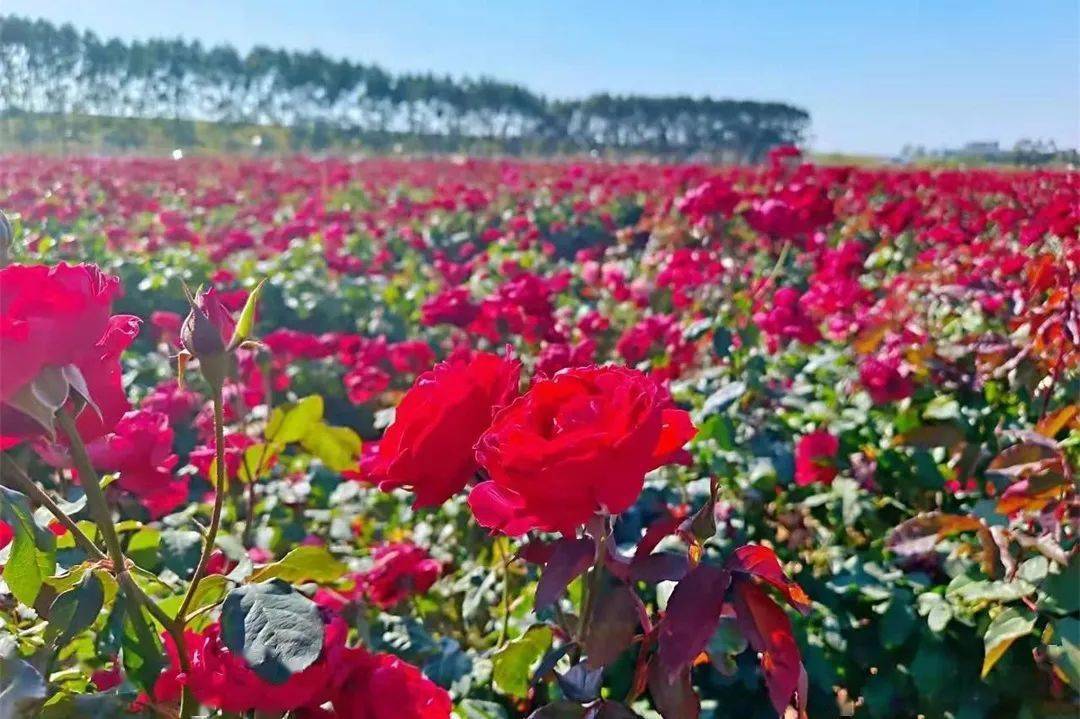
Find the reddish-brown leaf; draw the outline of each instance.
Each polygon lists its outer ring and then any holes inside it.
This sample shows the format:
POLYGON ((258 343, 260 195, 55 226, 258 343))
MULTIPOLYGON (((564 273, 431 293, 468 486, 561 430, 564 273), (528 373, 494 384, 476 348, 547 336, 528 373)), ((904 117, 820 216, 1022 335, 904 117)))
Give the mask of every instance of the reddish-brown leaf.
POLYGON ((780 590, 792 607, 804 614, 808 614, 811 604, 810 599, 798 584, 787 577, 774 550, 754 543, 737 548, 727 561, 726 568, 731 571, 750 575, 759 578, 780 590))
POLYGON ((595 555, 595 545, 592 539, 585 538, 564 538, 555 543, 551 556, 544 568, 536 590, 535 609, 540 610, 554 603, 572 580, 584 572, 591 564, 595 555))
POLYGON ((703 651, 719 622, 726 592, 731 582, 731 576, 728 571, 711 565, 701 564, 690 571, 676 586, 669 599, 664 618, 658 626, 658 651, 659 665, 671 676, 685 668, 703 651))
MULTIPOLYGON (((803 670, 800 653, 793 634, 790 621, 782 608, 754 583, 745 579, 735 579, 733 603, 739 625, 753 648, 761 654, 761 664, 771 701, 780 716, 784 715, 799 687, 803 670)), ((799 697, 799 704, 803 703, 806 699, 799 697)))

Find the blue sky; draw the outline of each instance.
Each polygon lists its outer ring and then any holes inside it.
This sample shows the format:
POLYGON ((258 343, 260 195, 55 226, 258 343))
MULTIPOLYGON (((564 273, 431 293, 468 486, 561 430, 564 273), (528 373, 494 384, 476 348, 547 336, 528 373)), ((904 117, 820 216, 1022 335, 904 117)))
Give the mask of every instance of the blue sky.
POLYGON ((575 97, 599 91, 688 94, 789 101, 811 111, 815 149, 890 154, 908 142, 938 148, 986 138, 1010 144, 1020 137, 1052 139, 1065 146, 1080 146, 1080 3, 1075 0, 887 2, 882 0, 732 2, 696 0, 455 0, 0 0, 0 11, 67 22, 103 35, 127 38, 178 35, 210 43, 229 42, 243 50, 257 44, 309 49, 379 64, 391 70, 428 70, 455 75, 485 75, 517 82, 550 96, 575 97))

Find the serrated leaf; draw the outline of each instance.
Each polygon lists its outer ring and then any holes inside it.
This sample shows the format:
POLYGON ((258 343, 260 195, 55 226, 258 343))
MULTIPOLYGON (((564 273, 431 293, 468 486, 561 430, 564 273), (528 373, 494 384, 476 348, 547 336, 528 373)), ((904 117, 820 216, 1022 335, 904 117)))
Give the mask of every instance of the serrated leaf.
POLYGON ((1012 608, 1007 608, 993 619, 984 636, 984 644, 985 650, 981 673, 982 678, 986 677, 989 672, 1000 659, 1015 640, 1026 635, 1030 634, 1035 625, 1035 615, 1012 608))
POLYGON ((492 677, 496 689, 505 694, 517 697, 524 697, 528 695, 530 673, 551 646, 553 638, 552 630, 548 626, 538 625, 529 628, 522 636, 509 643, 492 657, 493 666, 492 677))
POLYGON ((323 584, 331 583, 342 577, 348 569, 346 565, 335 559, 325 547, 304 545, 293 549, 278 561, 256 569, 248 579, 252 584, 275 578, 294 584, 307 581, 312 581, 323 584))
POLYGON ((233 653, 243 657, 249 667, 265 680, 273 684, 282 684, 295 674, 304 670, 317 660, 322 650, 325 628, 317 605, 285 582, 274 578, 268 582, 243 586, 230 592, 223 603, 221 614, 222 637, 226 645, 233 653))

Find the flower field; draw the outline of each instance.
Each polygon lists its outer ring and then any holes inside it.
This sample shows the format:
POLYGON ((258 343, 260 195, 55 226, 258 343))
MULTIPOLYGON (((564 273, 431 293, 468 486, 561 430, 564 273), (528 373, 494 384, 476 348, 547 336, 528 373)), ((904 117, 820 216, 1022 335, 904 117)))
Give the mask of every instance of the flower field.
POLYGON ((0 717, 291 717, 295 719, 555 719, 837 717, 1075 717, 1080 689, 1080 509, 1075 490, 1080 438, 1080 174, 1065 171, 877 169, 813 166, 791 148, 778 148, 762 166, 728 167, 473 160, 5 157, 0 163, 0 434, 0 717))

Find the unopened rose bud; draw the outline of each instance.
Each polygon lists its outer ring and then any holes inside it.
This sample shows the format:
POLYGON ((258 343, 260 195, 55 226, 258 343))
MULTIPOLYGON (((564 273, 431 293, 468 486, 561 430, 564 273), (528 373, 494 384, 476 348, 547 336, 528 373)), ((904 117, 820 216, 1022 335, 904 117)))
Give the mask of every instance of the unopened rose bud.
POLYGON ((180 341, 183 348, 191 357, 198 360, 201 373, 212 387, 219 388, 223 385, 228 366, 228 344, 235 328, 235 322, 214 290, 198 291, 191 303, 191 308, 180 329, 180 341))

